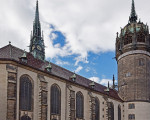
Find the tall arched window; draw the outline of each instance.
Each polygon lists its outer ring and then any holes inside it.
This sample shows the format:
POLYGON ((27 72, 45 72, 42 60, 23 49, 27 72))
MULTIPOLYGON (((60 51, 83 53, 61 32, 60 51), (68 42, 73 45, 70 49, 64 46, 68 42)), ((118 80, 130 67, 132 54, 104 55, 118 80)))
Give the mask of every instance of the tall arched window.
POLYGON ((32 109, 33 102, 32 104, 33 101, 32 98, 33 90, 32 92, 33 88, 30 78, 27 76, 22 76, 20 79, 20 110, 29 111, 33 110, 32 109))
POLYGON ((109 102, 108 105, 108 120, 114 120, 114 106, 112 102, 109 102))
POLYGON ((118 120, 121 120, 121 107, 122 106, 118 105, 118 120))
POLYGON ((124 39, 124 45, 126 45, 132 43, 132 36, 128 35, 126 35, 124 39))
POLYGON ((137 36, 137 42, 145 42, 145 35, 141 33, 140 32, 137 36))
POLYGON ((100 107, 99 102, 99 100, 96 96, 95 101, 95 120, 99 120, 100 113, 99 115, 100 110, 99 112, 100 107))
POLYGON ((84 112, 83 114, 84 110, 84 100, 83 96, 81 92, 77 92, 76 97, 76 118, 83 119, 83 117, 84 115, 83 116, 84 112))
POLYGON ((51 114, 54 115, 60 115, 61 109, 61 92, 59 87, 55 84, 53 86, 52 84, 51 91, 51 114))

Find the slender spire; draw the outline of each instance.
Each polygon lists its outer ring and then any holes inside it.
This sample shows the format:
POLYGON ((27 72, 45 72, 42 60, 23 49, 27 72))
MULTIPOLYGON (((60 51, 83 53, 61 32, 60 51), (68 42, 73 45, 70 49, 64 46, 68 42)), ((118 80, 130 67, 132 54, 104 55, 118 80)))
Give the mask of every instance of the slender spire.
POLYGON ((137 18, 137 13, 136 15, 135 7, 134 0, 132 0, 131 13, 129 19, 129 20, 131 23, 136 22, 137 18))
POLYGON ((39 13, 38 0, 37 0, 36 5, 35 18, 33 28, 33 35, 37 35, 35 36, 41 37, 41 27, 39 17, 39 13))
POLYGON ((39 11, 38 4, 38 0, 37 0, 36 5, 35 18, 35 22, 39 22, 39 11))
POLYGON ((29 45, 30 49, 29 47, 31 53, 32 53, 35 58, 40 58, 38 59, 44 60, 45 58, 45 51, 44 38, 42 36, 41 32, 41 28, 39 16, 39 11, 38 0, 36 2, 36 4, 35 17, 33 25, 33 33, 31 33, 30 47, 29 45))
POLYGON ((115 78, 113 74, 113 89, 115 89, 115 78))

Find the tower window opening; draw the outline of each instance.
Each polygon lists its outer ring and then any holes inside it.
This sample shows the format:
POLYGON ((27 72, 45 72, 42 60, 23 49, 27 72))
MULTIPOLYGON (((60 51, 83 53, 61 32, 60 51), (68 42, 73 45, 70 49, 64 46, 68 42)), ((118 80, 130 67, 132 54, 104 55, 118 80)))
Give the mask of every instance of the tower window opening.
POLYGON ((144 64, 144 59, 140 58, 142 59, 139 59, 139 66, 143 66, 144 64))
POLYGON ((132 36, 126 36, 124 40, 124 45, 126 45, 132 43, 132 36))
POLYGON ((137 37, 137 42, 145 42, 145 36, 142 34, 138 34, 137 37))

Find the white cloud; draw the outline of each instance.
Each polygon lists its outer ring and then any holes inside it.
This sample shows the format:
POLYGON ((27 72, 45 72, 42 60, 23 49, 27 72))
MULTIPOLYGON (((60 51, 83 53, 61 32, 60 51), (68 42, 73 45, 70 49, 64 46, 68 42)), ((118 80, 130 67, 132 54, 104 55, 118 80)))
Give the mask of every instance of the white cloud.
POLYGON ((75 73, 81 72, 80 71, 84 68, 82 66, 78 66, 75 71, 75 73))
POLYGON ((100 81, 100 85, 101 84, 105 86, 108 86, 108 81, 111 87, 113 83, 114 82, 110 79, 103 79, 100 81))
MULTIPOLYGON (((131 1, 121 0, 112 0, 114 1, 106 0, 43 0, 39 2, 40 13, 41 27, 44 32, 45 44, 47 46, 46 51, 46 56, 53 58, 57 56, 66 56, 74 54, 78 57, 75 58, 76 62, 76 66, 80 62, 88 63, 87 56, 88 58, 88 52, 92 52, 96 53, 109 51, 113 51, 115 47, 115 37, 116 37, 115 33, 120 31, 120 26, 124 26, 128 23, 128 19, 130 14, 131 1), (53 41, 56 36, 53 33, 51 38, 49 37, 53 29, 49 27, 52 24, 55 28, 55 30, 61 31, 66 38, 65 46, 61 47, 59 44, 54 46, 53 41)), ((11 41, 13 45, 18 46, 18 47, 22 46, 22 49, 28 49, 27 47, 30 41, 30 31, 32 30, 32 26, 34 17, 35 9, 35 4, 36 0, 30 1, 32 0, 23 0, 25 1, 19 0, 1 0, 0 9, 0 38, 1 42, 0 47, 4 46, 4 45, 8 44, 8 41, 11 41)), ((143 20, 141 21, 146 22, 150 25, 150 16, 148 16, 150 9, 149 5, 150 1, 146 0, 136 0, 136 10, 138 15, 143 20), (144 9, 142 9, 144 5, 144 9)))
POLYGON ((89 78, 89 79, 97 83, 100 83, 100 78, 98 77, 93 77, 89 78))
POLYGON ((61 61, 60 59, 56 59, 56 64, 59 65, 70 65, 70 63, 65 61, 61 61))
MULTIPOLYGON (((105 86, 108 86, 108 81, 110 85, 110 87, 111 87, 113 83, 114 82, 110 79, 101 79, 98 77, 93 77, 89 78, 89 79, 97 83, 101 84, 105 86)), ((115 83, 117 82, 116 80, 115 83)))

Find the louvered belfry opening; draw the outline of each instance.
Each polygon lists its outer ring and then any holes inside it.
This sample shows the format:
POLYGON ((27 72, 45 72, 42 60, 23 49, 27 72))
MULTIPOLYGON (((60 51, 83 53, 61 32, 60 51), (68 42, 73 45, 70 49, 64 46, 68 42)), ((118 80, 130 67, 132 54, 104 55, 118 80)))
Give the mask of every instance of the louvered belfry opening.
POLYGON ((84 109, 83 110, 84 106, 84 101, 83 96, 81 92, 77 92, 76 97, 76 118, 83 119, 83 115, 84 117, 83 113, 84 109))
POLYGON ((20 110, 25 111, 32 111, 32 104, 33 106, 32 100, 33 102, 32 97, 32 92, 33 94, 32 90, 33 88, 30 78, 27 76, 22 76, 20 79, 20 110))
POLYGON ((51 90, 51 114, 54 115, 60 115, 61 107, 61 93, 59 87, 55 84, 56 85, 52 85, 51 90))
POLYGON ((99 112, 100 105, 99 104, 99 100, 96 96, 95 101, 95 120, 99 120, 100 112, 99 114, 100 110, 99 112))

